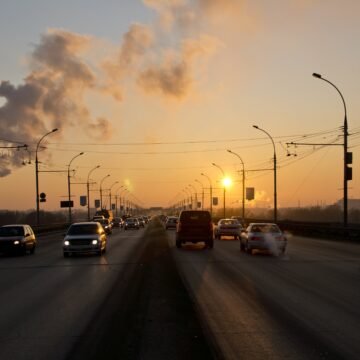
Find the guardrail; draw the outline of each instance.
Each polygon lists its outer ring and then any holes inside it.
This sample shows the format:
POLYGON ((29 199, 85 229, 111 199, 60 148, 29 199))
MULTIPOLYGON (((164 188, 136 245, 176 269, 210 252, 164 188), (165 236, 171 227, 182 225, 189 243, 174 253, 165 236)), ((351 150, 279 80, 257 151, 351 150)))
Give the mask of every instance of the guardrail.
MULTIPOLYGON (((291 232, 292 234, 305 236, 331 239, 352 241, 356 241, 360 242, 360 225, 352 224, 345 228, 342 224, 338 223, 308 222, 301 222, 285 220, 283 220, 276 222, 282 230, 291 232)), ((246 223, 263 221, 266 222, 271 222, 271 220, 246 219, 246 223)))

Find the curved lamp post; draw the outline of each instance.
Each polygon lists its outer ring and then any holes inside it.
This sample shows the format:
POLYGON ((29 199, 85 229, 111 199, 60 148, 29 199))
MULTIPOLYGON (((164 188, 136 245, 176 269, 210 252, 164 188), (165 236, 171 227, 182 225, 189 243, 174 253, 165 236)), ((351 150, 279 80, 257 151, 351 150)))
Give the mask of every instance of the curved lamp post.
POLYGON ((36 182, 36 214, 37 224, 39 227, 40 223, 40 209, 39 188, 39 179, 38 172, 39 174, 38 163, 39 165, 38 158, 38 151, 41 141, 47 136, 59 130, 56 128, 52 130, 51 130, 41 137, 37 144, 35 155, 35 162, 36 182))
POLYGON ((117 193, 120 189, 124 187, 124 185, 121 185, 120 187, 115 190, 115 215, 118 216, 118 199, 119 195, 118 197, 117 193))
MULTIPOLYGON (((225 184, 223 184, 223 217, 226 218, 226 207, 225 203, 226 189, 225 184)), ((224 180, 225 178, 225 174, 222 168, 218 165, 214 163, 211 164, 216 167, 222 172, 223 178, 224 180)))
POLYGON ((200 184, 202 188, 202 211, 204 208, 204 187, 203 185, 199 180, 195 179, 194 181, 200 184))
POLYGON ((110 187, 109 190, 109 209, 112 210, 111 195, 111 190, 113 186, 119 183, 119 181, 114 182, 110 187))
POLYGON ((242 209, 242 215, 243 223, 245 220, 245 168, 244 163, 240 155, 230 150, 228 150, 226 151, 238 157, 242 165, 243 170, 242 171, 242 209))
POLYGON ((192 184, 188 184, 188 186, 194 189, 195 199, 194 198, 195 205, 195 209, 196 211, 198 207, 197 205, 198 201, 197 200, 197 189, 192 184))
POLYGON ((274 221, 276 224, 277 220, 277 175, 277 168, 276 161, 277 163, 276 156, 276 149, 275 144, 273 139, 269 133, 263 129, 259 128, 257 125, 253 125, 254 128, 259 130, 265 133, 270 139, 273 145, 274 154, 273 157, 273 164, 274 176, 274 221))
POLYGON ((106 175, 100 182, 100 206, 101 210, 103 209, 102 198, 102 184, 104 180, 110 176, 110 174, 106 175))
POLYGON ((68 181, 68 220, 70 225, 72 222, 72 215, 70 201, 71 203, 71 192, 70 175, 70 167, 72 162, 78 157, 84 154, 84 152, 81 152, 73 157, 70 161, 68 165, 67 173, 68 181))
POLYGON ((210 187, 209 191, 210 189, 210 208, 211 218, 212 216, 212 184, 211 180, 209 176, 203 173, 201 173, 201 175, 207 178, 209 182, 210 187))
POLYGON ((311 74, 316 78, 320 79, 330 84, 337 91, 341 98, 343 103, 344 109, 344 123, 343 127, 344 139, 344 168, 343 191, 343 224, 346 228, 348 224, 348 186, 347 181, 352 179, 352 175, 347 165, 352 163, 350 153, 348 153, 348 131, 347 114, 347 110, 345 101, 343 96, 339 89, 331 82, 317 73, 311 74))
POLYGON ((97 165, 97 166, 91 169, 88 174, 87 181, 87 201, 88 217, 88 221, 90 221, 90 186, 89 181, 90 175, 92 172, 100 167, 100 165, 97 165))

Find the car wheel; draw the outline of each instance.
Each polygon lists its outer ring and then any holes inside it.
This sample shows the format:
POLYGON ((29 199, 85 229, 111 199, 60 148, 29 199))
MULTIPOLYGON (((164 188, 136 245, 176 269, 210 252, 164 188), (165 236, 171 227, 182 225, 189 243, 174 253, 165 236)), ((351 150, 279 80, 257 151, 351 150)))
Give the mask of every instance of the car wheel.
POLYGON ((27 252, 27 249, 25 245, 24 247, 22 247, 20 251, 21 253, 21 255, 25 256, 27 252))
POLYGON ((68 252, 64 252, 63 254, 64 258, 65 258, 69 257, 69 253, 68 252))
POLYGON ((208 240, 206 243, 205 242, 207 248, 212 249, 213 249, 214 245, 214 243, 213 239, 208 240))
POLYGON ((246 244, 246 252, 251 255, 252 255, 252 249, 248 246, 250 245, 246 244))
POLYGON ((35 253, 36 245, 34 244, 30 251, 30 254, 34 254, 35 253))
POLYGON ((180 240, 176 240, 176 246, 177 248, 181 248, 182 246, 182 244, 180 240))

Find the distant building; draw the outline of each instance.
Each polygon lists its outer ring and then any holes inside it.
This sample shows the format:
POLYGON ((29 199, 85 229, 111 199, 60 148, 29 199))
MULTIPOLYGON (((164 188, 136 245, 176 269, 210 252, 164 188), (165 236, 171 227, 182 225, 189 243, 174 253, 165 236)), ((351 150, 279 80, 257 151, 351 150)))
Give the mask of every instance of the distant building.
MULTIPOLYGON (((360 199, 348 199, 348 210, 360 210, 360 199)), ((342 210, 343 206, 343 199, 336 201, 335 205, 338 205, 342 210)))

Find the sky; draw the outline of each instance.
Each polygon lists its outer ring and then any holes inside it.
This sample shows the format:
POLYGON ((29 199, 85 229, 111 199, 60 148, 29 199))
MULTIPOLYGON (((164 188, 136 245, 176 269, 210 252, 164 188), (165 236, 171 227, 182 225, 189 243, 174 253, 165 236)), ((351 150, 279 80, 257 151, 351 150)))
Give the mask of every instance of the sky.
POLYGON ((0 45, 1 49, 0 76, 0 209, 23 210, 36 208, 35 159, 37 152, 39 163, 39 191, 46 193, 47 201, 40 206, 45 210, 60 210, 60 201, 68 199, 68 170, 71 176, 71 192, 75 208, 80 209, 79 197, 86 194, 86 182, 91 182, 90 204, 99 197, 99 188, 102 183, 105 206, 109 206, 109 188, 114 199, 117 194, 142 207, 171 206, 205 189, 207 207, 210 181, 216 197, 222 197, 222 171, 234 181, 226 193, 227 206, 240 208, 242 195, 242 166, 237 156, 227 153, 228 149, 239 155, 244 162, 246 187, 255 188, 255 199, 246 203, 248 207, 273 207, 273 139, 277 159, 278 207, 331 205, 343 197, 343 145, 344 106, 339 93, 328 83, 311 75, 318 72, 341 91, 346 104, 349 132, 349 149, 353 154, 353 180, 349 182, 349 198, 360 198, 360 120, 359 83, 360 45, 359 1, 355 0, 200 0, 62 0, 0 0, 0 45), (41 138, 55 127, 58 131, 41 138))

